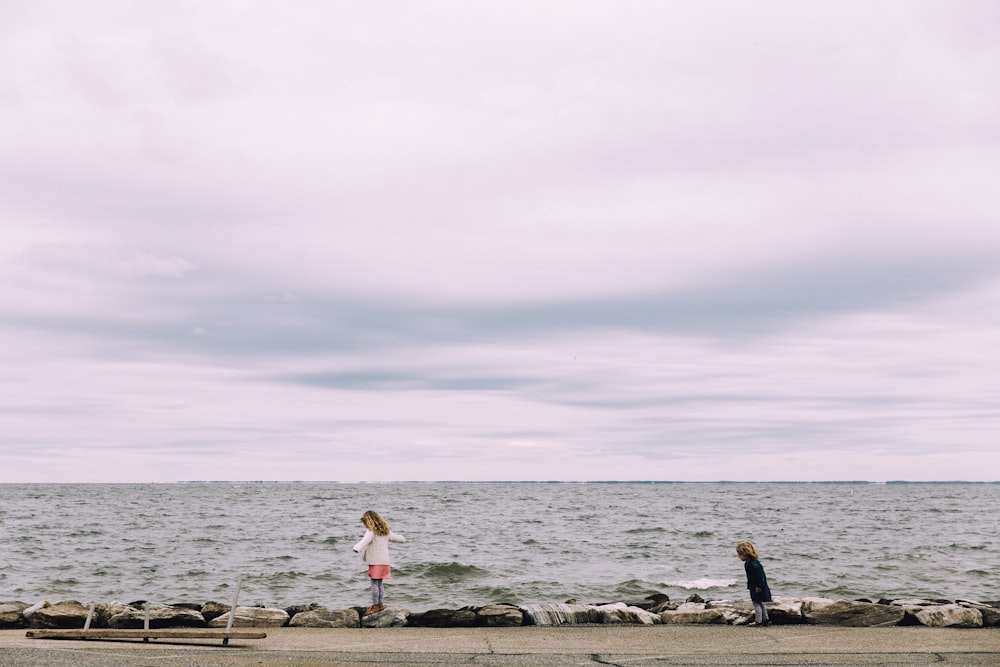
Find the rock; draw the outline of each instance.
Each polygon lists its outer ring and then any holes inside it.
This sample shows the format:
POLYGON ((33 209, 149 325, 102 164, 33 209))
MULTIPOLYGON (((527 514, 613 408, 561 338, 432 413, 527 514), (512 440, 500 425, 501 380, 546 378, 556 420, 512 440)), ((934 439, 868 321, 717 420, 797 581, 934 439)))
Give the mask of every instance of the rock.
POLYGON ((55 604, 45 602, 34 605, 24 610, 23 614, 27 627, 42 629, 75 629, 84 627, 90 609, 75 601, 62 601, 55 604))
POLYGON ((673 608, 670 599, 668 595, 658 593, 647 597, 648 604, 637 604, 632 606, 638 606, 652 613, 658 614, 666 610, 673 608))
POLYGON ((889 604, 896 606, 907 607, 921 607, 937 605, 942 603, 918 598, 904 598, 902 599, 897 599, 886 602, 887 601, 880 601, 880 603, 889 604))
POLYGON ((804 604, 802 600, 785 598, 775 598, 773 602, 765 604, 770 622, 776 625, 801 624, 806 623, 803 613, 804 604))
POLYGON ((946 627, 965 628, 978 628, 983 627, 983 615, 979 609, 953 604, 925 607, 916 612, 915 615, 922 625, 940 628, 946 627))
POLYGON ((599 615, 593 606, 576 604, 540 603, 523 605, 519 607, 523 617, 523 624, 541 626, 552 626, 590 624, 599 623, 599 615))
POLYGON ((0 629, 24 628, 25 623, 23 612, 30 606, 22 602, 7 602, 0 605, 0 629))
POLYGON ((840 600, 818 609, 814 608, 805 616, 806 622, 827 625, 838 625, 848 627, 881 627, 899 625, 906 613, 903 608, 889 605, 883 605, 875 603, 847 600, 840 600))
POLYGON ((362 628, 376 628, 399 627, 407 625, 407 618, 408 612, 404 609, 400 607, 386 607, 381 611, 361 617, 360 624, 362 628))
POLYGON ((407 620, 408 625, 416 627, 431 627, 438 628, 461 627, 472 627, 476 625, 476 612, 471 608, 465 607, 457 610, 447 609, 433 609, 422 613, 410 614, 407 620))
POLYGON ((355 628, 360 627, 360 618, 358 613, 355 609, 337 610, 331 610, 321 607, 296 613, 289 622, 289 627, 322 628, 355 628))
POLYGON ((204 604, 201 608, 201 614, 210 624, 212 620, 230 611, 232 607, 232 604, 227 604, 211 601, 204 604))
POLYGON ((727 624, 729 621, 723 610, 719 608, 713 608, 709 609, 703 607, 700 609, 680 610, 682 609, 662 611, 659 616, 662 624, 727 624))
POLYGON ((512 605, 498 604, 496 605, 487 605, 477 610, 477 625, 492 627, 511 627, 522 626, 524 619, 524 613, 517 607, 512 605))
POLYGON ((835 603, 835 600, 829 598, 809 597, 800 598, 802 605, 802 612, 804 616, 807 616, 814 612, 819 611, 835 603))
MULTIPOLYGON (((287 613, 283 609, 255 607, 247 607, 237 606, 233 627, 281 627, 287 624, 290 619, 287 613)), ((209 627, 218 628, 226 628, 228 623, 230 611, 212 619, 209 623, 209 627)))
POLYGON ((744 625, 750 622, 754 619, 754 613, 751 601, 746 600, 734 601, 731 600, 727 601, 715 601, 706 603, 705 609, 717 609, 722 613, 727 623, 735 625, 744 625))
POLYGON ((691 594, 684 602, 691 603, 704 603, 706 602, 700 595, 696 594, 691 594))
MULTIPOLYGON (((151 605, 148 611, 150 629, 177 627, 204 628, 208 625, 200 612, 184 607, 178 607, 163 605, 151 605)), ((129 608, 110 617, 107 624, 110 629, 140 629, 145 627, 146 610, 142 609, 129 608)))
POLYGON ((630 606, 624 603, 615 603, 611 604, 601 605, 594 608, 599 615, 600 622, 606 624, 615 624, 617 623, 650 625, 662 623, 659 615, 647 611, 638 607, 630 606))
POLYGON ((299 613, 319 610, 326 608, 316 602, 305 605, 294 605, 290 607, 284 607, 284 611, 288 614, 290 618, 294 618, 299 613))
POLYGON ((984 627, 1000 627, 1000 611, 995 602, 992 606, 989 604, 966 600, 958 600, 957 604, 977 609, 982 613, 984 627))
POLYGON ((119 601, 114 601, 108 604, 103 603, 95 605, 94 617, 92 618, 91 625, 92 628, 108 628, 110 623, 110 619, 119 614, 129 611, 136 611, 136 609, 119 601))

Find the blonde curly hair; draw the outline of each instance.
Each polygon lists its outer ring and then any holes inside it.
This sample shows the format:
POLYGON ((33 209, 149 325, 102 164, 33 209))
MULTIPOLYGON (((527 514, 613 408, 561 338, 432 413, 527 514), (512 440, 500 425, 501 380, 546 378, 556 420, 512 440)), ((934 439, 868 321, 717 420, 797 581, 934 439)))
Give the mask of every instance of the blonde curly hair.
POLYGON ((372 510, 367 510, 360 519, 365 527, 377 536, 387 536, 390 532, 390 526, 378 513, 372 510))
POLYGON ((736 547, 736 553, 743 558, 748 558, 759 559, 759 555, 757 549, 753 543, 748 541, 742 541, 736 547))

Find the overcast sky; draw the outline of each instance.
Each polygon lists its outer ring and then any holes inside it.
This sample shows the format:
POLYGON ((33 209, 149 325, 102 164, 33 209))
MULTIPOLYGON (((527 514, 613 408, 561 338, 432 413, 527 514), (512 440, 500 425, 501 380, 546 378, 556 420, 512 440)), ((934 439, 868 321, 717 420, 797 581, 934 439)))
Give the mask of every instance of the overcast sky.
POLYGON ((178 2, 0 1, 0 482, 235 480, 998 480, 1000 466, 1000 4, 989 1, 664 1, 178 2))

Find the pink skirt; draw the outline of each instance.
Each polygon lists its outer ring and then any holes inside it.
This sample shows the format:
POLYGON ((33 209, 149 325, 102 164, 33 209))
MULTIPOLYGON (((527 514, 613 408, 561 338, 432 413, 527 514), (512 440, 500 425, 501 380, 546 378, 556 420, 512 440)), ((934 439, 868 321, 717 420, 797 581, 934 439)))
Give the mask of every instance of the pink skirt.
POLYGON ((390 565, 368 565, 368 575, 370 579, 387 579, 391 578, 390 565))

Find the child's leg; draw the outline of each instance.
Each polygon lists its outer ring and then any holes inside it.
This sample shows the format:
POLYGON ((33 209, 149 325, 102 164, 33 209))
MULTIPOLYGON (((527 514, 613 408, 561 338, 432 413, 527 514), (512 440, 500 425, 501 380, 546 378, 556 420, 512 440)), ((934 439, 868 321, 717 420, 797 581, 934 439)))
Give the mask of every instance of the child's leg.
POLYGON ((376 604, 382 605, 384 601, 384 580, 380 579, 377 580, 378 588, 378 599, 376 604))
POLYGON ((372 605, 381 604, 381 589, 382 579, 371 579, 371 591, 372 605))
POLYGON ((769 618, 763 602, 753 601, 754 610, 756 623, 761 624, 769 622, 769 618))

